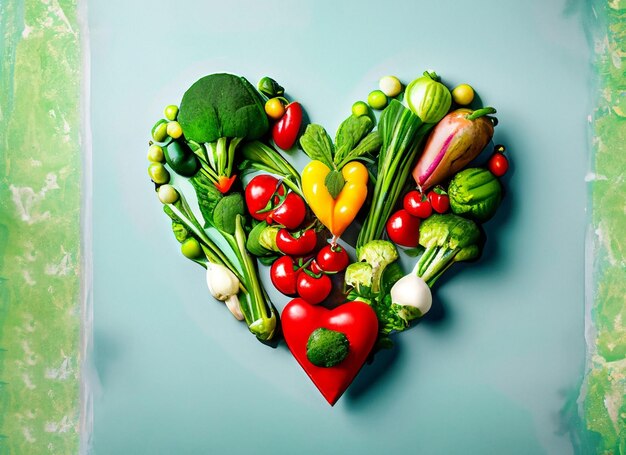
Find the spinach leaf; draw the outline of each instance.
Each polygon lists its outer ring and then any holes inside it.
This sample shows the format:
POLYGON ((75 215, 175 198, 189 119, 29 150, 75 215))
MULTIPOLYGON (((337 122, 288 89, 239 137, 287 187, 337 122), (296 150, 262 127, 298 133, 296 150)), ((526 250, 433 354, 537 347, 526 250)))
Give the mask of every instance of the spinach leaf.
POLYGON ((373 131, 366 135, 358 144, 354 149, 352 149, 342 161, 351 161, 357 158, 361 157, 365 155, 372 155, 379 150, 382 144, 382 140, 380 135, 378 131, 373 131))
POLYGON ((236 227, 236 219, 237 215, 244 215, 244 203, 242 193, 233 193, 220 199, 215 206, 213 217, 213 224, 218 230, 234 235, 236 227))
POLYGON ((213 223, 213 219, 215 208, 218 203, 223 197, 223 196, 210 180, 199 171, 194 177, 189 180, 195 190, 200 210, 204 218, 206 223, 213 223))
POLYGON ((341 171, 333 170, 327 174, 325 180, 325 185, 332 198, 336 199, 345 185, 345 180, 341 171))
POLYGON ((344 160, 348 153, 353 150, 362 139, 373 129, 374 125, 373 121, 367 116, 356 116, 352 115, 342 122, 337 131, 335 139, 336 152, 335 153, 335 163, 338 163, 344 160))
POLYGON ((330 137, 326 131, 322 126, 315 124, 309 124, 306 129, 300 140, 301 147, 311 160, 319 160, 331 169, 333 168, 333 158, 334 148, 330 137))

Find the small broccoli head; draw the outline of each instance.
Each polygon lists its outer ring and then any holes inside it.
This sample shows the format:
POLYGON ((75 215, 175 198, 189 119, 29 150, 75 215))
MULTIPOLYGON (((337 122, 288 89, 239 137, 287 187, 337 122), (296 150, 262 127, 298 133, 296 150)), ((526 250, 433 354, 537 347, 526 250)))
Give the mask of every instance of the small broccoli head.
POLYGON ((360 248, 358 252, 358 260, 366 263, 370 265, 372 269, 372 291, 376 293, 380 288, 381 277, 386 267, 398 259, 398 253, 393 243, 385 240, 374 240, 367 243, 360 248))
POLYGON ((480 237, 480 232, 478 226, 472 221, 454 214, 436 214, 432 215, 421 223, 420 227, 419 244, 426 248, 437 246, 442 247, 448 247, 451 249, 463 248, 477 243, 480 237))
POLYGON ((364 297, 368 299, 371 297, 370 293, 372 284, 373 270, 370 264, 363 262, 357 262, 349 265, 345 270, 344 281, 347 287, 353 288, 360 297, 364 297))
POLYGON ((475 222, 453 214, 436 214, 423 221, 420 227, 420 237, 419 242, 426 250, 415 266, 414 272, 425 280, 429 286, 432 286, 442 273, 455 262, 471 260, 477 258, 480 254, 480 248, 478 244, 480 237, 480 231, 475 222))

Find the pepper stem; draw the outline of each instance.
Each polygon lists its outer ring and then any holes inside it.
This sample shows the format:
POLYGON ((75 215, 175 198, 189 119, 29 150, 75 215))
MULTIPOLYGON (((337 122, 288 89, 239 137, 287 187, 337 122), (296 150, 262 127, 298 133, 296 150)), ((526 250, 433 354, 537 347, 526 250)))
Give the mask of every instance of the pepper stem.
POLYGON ((493 114, 497 112, 495 108, 491 107, 487 107, 479 109, 478 109, 467 115, 466 118, 469 120, 476 120, 476 119, 486 115, 493 114))

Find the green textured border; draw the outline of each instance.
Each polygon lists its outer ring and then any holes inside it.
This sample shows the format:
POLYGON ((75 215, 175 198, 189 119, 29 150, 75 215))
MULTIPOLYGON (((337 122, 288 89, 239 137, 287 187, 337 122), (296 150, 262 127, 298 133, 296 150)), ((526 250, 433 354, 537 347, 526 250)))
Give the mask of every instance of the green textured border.
POLYGON ((593 2, 590 14, 590 36, 594 51, 595 87, 594 91, 595 107, 591 117, 592 156, 591 169, 588 179, 592 212, 587 255, 587 335, 588 349, 587 370, 579 401, 585 425, 580 452, 611 455, 626 454, 626 254, 626 0, 604 0, 593 2))
POLYGON ((81 293, 81 111, 81 31, 77 15, 78 7, 76 0, 3 0, 0 4, 0 158, 0 454, 70 454, 78 452, 80 431, 80 388, 82 300, 81 293))

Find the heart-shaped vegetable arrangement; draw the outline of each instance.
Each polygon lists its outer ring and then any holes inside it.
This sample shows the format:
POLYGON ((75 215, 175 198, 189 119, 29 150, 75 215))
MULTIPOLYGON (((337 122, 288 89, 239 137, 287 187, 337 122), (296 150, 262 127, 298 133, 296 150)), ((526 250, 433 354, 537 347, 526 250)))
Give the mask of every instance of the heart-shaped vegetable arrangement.
POLYGON ((207 282, 211 295, 222 302, 262 342, 280 338, 279 320, 286 345, 329 403, 334 405, 374 350, 391 345, 389 334, 405 330, 428 311, 432 305, 431 286, 454 262, 478 259, 484 237, 480 226, 494 215, 502 199, 501 176, 509 169, 503 146, 497 146, 484 166, 473 164, 491 141, 496 123, 493 107, 464 108, 473 102, 474 90, 465 83, 450 91, 434 73, 426 72, 405 87, 393 76, 382 77, 379 89, 352 106, 352 114, 339 125, 334 142, 322 125, 303 125, 303 106, 286 100, 282 86, 265 76, 255 89, 244 77, 223 73, 204 76, 186 91, 179 106, 166 106, 163 118, 154 125, 148 155, 148 171, 184 255, 207 269, 207 282), (259 279, 259 267, 268 266, 272 284, 279 292, 295 298, 285 306, 280 317, 259 279), (352 258, 338 241, 352 223, 360 225, 352 258), (288 161, 300 149, 310 160, 301 173, 288 161), (414 268, 406 275, 399 262, 399 253, 414 259, 414 268), (329 296, 342 295, 339 302, 329 296))

